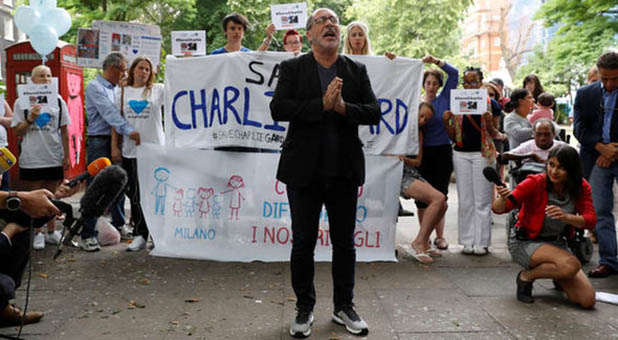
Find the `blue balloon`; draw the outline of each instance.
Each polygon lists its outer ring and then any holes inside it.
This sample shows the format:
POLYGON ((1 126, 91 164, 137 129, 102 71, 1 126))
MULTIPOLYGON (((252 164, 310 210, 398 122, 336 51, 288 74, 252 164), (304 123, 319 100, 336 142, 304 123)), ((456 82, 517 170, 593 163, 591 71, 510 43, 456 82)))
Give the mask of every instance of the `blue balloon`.
POLYGON ((33 28, 30 34, 30 42, 34 50, 40 54, 40 55, 45 56, 54 51, 57 45, 58 36, 54 28, 49 25, 43 24, 39 24, 33 28))
POLYGON ((43 24, 47 24, 54 28, 58 36, 59 37, 63 35, 69 31, 71 27, 72 20, 70 15, 65 9, 59 8, 55 8, 51 9, 48 9, 42 16, 40 23, 43 24))
POLYGON ((56 8, 57 6, 57 0, 30 0, 29 2, 31 6, 37 8, 41 9, 48 8, 56 8))
POLYGON ((14 17, 14 21, 19 30, 29 35, 33 28, 40 23, 41 18, 41 14, 36 8, 28 6, 19 6, 16 11, 14 17))

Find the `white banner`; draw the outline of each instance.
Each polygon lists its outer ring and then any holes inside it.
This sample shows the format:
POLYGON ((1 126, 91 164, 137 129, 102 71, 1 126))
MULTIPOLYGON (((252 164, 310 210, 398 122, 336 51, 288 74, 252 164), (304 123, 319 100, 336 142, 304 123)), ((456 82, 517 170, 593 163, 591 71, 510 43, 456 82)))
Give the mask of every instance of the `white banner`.
MULTIPOLYGON (((277 83, 280 62, 291 57, 291 53, 265 52, 236 53, 190 58, 167 57, 165 82, 166 90, 165 118, 166 124, 166 140, 172 147, 194 147, 241 146, 271 149, 278 149, 286 134, 287 124, 274 122, 271 117, 269 104, 277 83)), ((350 56, 366 65, 372 85, 382 111, 382 119, 378 125, 360 127, 359 132, 366 154, 418 154, 418 138, 417 117, 423 68, 422 61, 401 57, 391 60, 384 57, 362 56, 350 56)))
MULTIPOLYGON (((141 202, 148 226, 156 246, 151 254, 158 256, 204 259, 224 261, 289 261, 292 238, 290 224, 290 212, 285 185, 276 180, 275 176, 279 154, 229 152, 206 150, 195 148, 173 148, 143 143, 137 150, 141 202)), ((394 157, 382 156, 366 156, 367 182, 360 188, 357 208, 355 240, 358 261, 395 261, 395 232, 398 207, 398 195, 402 171, 402 163, 394 157)), ((316 261, 331 261, 331 247, 326 213, 323 209, 320 219, 320 227, 315 257, 316 261)))
POLYGON ((119 52, 123 54, 127 57, 129 66, 135 57, 142 55, 146 56, 153 62, 153 66, 159 66, 162 40, 159 26, 116 21, 101 21, 97 20, 92 22, 92 30, 84 29, 78 36, 78 52, 77 65, 84 67, 101 68, 104 60, 107 55, 112 52, 119 52))

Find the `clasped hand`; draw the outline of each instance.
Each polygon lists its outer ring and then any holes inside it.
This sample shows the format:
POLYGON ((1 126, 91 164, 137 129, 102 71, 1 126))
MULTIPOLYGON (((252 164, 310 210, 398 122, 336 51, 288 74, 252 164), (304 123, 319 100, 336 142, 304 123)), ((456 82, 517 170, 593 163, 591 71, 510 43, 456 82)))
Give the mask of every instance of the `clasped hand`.
POLYGON ((341 114, 345 114, 345 103, 342 98, 341 92, 343 84, 342 78, 336 77, 330 82, 327 88, 326 92, 323 97, 323 110, 326 111, 333 110, 341 114))

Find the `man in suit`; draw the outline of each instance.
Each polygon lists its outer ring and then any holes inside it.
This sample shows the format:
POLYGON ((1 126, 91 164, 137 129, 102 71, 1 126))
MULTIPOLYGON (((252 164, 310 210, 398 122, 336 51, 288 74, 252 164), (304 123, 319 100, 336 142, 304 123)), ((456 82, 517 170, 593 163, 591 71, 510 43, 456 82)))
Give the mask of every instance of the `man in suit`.
POLYGON ((290 327, 290 334, 296 337, 310 336, 313 319, 312 311, 316 300, 313 282, 314 274, 314 250, 318 233, 319 216, 324 203, 329 217, 329 235, 333 245, 332 270, 334 285, 334 321, 345 326, 352 334, 363 335, 368 333, 368 326, 353 309, 353 296, 355 263, 354 232, 358 187, 364 182, 365 168, 361 141, 358 136, 358 125, 377 124, 380 118, 380 111, 364 65, 338 54, 340 40, 339 19, 332 10, 323 8, 317 10, 309 17, 306 28, 312 52, 281 62, 279 80, 270 107, 273 120, 290 122, 286 139, 283 145, 276 179, 286 183, 292 221, 293 243, 291 254, 291 267, 292 285, 297 297, 297 314, 290 327))
POLYGON ((578 90, 574 106, 574 133, 581 145, 580 150, 585 176, 591 184, 595 209, 598 219, 596 227, 600 258, 599 266, 589 271, 588 276, 593 277, 606 277, 618 273, 617 242, 615 228, 615 220, 612 213, 613 205, 613 183, 618 177, 618 111, 618 52, 608 52, 599 57, 597 64, 600 76, 600 81, 584 86, 578 90))

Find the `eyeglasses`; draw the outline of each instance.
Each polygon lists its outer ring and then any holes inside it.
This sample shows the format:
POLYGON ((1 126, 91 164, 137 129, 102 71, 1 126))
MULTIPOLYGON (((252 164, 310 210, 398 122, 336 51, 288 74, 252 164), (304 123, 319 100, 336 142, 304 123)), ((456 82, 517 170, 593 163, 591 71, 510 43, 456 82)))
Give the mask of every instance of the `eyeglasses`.
POLYGON ((292 42, 286 42, 285 45, 298 45, 302 43, 299 41, 294 41, 292 42))
POLYGON ((128 69, 126 67, 122 68, 117 66, 114 66, 116 69, 122 73, 124 73, 128 72, 128 69))
POLYGON ((477 81, 474 81, 470 82, 463 82, 463 85, 466 86, 466 85, 469 86, 477 86, 481 84, 481 83, 477 81))
POLYGON ((332 24, 336 25, 340 22, 339 21, 338 17, 334 16, 330 16, 328 17, 322 17, 314 19, 314 24, 318 25, 322 25, 326 23, 326 21, 328 21, 332 24))

